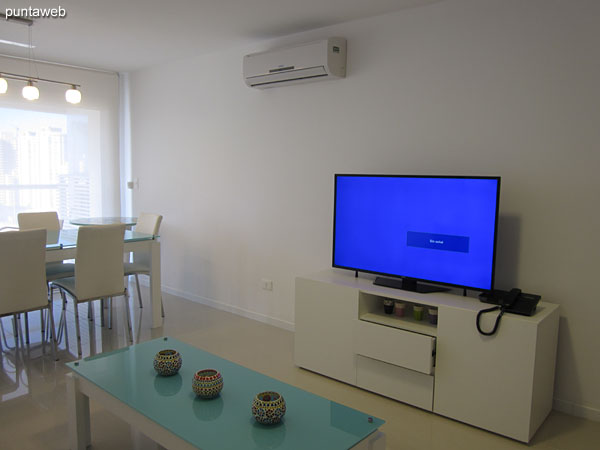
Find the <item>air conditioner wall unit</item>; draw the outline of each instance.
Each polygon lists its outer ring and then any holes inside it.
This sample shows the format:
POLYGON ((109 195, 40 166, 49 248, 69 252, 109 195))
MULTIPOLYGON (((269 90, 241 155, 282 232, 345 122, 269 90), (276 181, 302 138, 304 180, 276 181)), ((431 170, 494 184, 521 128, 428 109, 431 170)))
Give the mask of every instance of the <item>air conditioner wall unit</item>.
POLYGON ((262 89, 266 88, 331 79, 344 78, 346 74, 346 39, 337 37, 331 38, 299 45, 246 55, 243 60, 243 74, 245 82, 248 86, 262 89))

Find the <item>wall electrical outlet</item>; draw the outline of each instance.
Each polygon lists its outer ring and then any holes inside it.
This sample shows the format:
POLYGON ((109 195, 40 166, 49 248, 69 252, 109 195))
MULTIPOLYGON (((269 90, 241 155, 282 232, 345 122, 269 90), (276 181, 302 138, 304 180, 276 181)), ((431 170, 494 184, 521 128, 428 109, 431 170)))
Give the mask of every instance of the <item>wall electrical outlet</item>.
POLYGON ((273 289, 273 281, 269 279, 263 278, 261 281, 261 286, 263 290, 272 291, 273 289))

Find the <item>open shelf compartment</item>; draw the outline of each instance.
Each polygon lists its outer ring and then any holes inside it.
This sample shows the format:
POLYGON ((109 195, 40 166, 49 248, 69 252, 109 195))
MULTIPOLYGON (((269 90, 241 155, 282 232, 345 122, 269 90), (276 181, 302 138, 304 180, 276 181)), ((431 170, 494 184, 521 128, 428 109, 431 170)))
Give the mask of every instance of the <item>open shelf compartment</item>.
MULTIPOLYGON (((409 331, 415 332, 435 337, 437 334, 437 325, 429 322, 427 314, 428 305, 417 304, 403 301, 406 305, 405 315, 402 318, 394 314, 386 314, 384 311, 383 301, 389 298, 363 292, 359 292, 359 319, 365 321, 409 331), (417 320, 412 317, 412 308, 415 305, 424 307, 423 320, 417 320)), ((393 299, 388 300, 399 301, 393 299)))

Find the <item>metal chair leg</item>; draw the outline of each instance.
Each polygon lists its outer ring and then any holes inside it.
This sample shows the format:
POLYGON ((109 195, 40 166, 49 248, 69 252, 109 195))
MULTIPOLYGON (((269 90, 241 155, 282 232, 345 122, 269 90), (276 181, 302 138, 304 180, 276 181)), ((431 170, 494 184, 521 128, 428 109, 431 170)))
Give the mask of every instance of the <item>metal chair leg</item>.
MULTIPOLYGON (((65 311, 64 309, 65 308, 61 309, 61 313, 56 333, 55 334, 55 338, 58 343, 62 340, 63 329, 63 325, 66 329, 65 311)), ((53 296, 54 292, 52 289, 51 293, 50 304, 53 305, 54 304, 53 300, 53 296)), ((52 310, 53 310, 53 306, 52 305, 52 310)))
MULTIPOLYGON (((51 289, 50 294, 49 304, 52 305, 51 311, 52 310, 53 312, 53 303, 54 305, 53 298, 53 289, 52 291, 51 289)), ((59 319, 59 329, 60 328, 60 323, 62 318, 62 314, 61 313, 61 318, 59 319)), ((54 337, 58 340, 59 336, 57 335, 54 337)), ((60 333, 60 329, 59 330, 58 328, 56 335, 59 331, 60 333)), ((48 319, 49 321, 49 318, 48 319)))
POLYGON ((30 343, 29 333, 29 329, 28 312, 24 312, 23 315, 24 315, 25 327, 25 343, 29 345, 30 343))
POLYGON ((18 331, 17 323, 18 315, 19 314, 13 314, 13 335, 15 339, 15 344, 16 344, 19 332, 18 331))
POLYGON ((78 356, 80 357, 82 356, 81 341, 80 329, 79 318, 78 307, 78 303, 76 299, 75 298, 73 302, 74 306, 75 316, 75 320, 77 339, 77 344, 78 356))
POLYGON ((100 300, 100 315, 101 327, 104 327, 105 325, 105 317, 104 313, 105 305, 105 299, 103 298, 101 299, 100 300))
POLYGON ((136 285, 138 297, 139 304, 140 308, 143 308, 142 298, 141 293, 139 279, 138 274, 135 274, 136 285))
MULTIPOLYGON (((46 355, 46 340, 42 331, 40 334, 41 338, 42 348, 42 354, 46 355)), ((43 315, 42 313, 43 309, 40 309, 40 319, 42 323, 43 321, 43 315)), ((28 334, 28 331, 27 332, 28 334)))
MULTIPOLYGON (((136 282, 136 286, 139 304, 140 308, 143 308, 142 298, 138 274, 134 274, 136 282)), ((165 315, 163 302, 161 296, 161 315, 164 319, 165 315)))
POLYGON ((129 295, 127 290, 126 289, 124 296, 124 303, 126 311, 127 324, 127 328, 129 340, 130 343, 133 343, 133 334, 131 320, 130 316, 129 301, 129 295))
POLYGON ((66 314, 62 313, 61 314, 61 318, 60 316, 58 327, 57 343, 61 342, 63 338, 63 333, 64 335, 65 347, 68 348, 68 329, 66 323, 66 314))
MULTIPOLYGON (((45 316, 45 331, 46 335, 48 335, 50 324, 50 317, 47 313, 45 316)), ((53 312, 54 307, 52 302, 51 311, 53 312)))
POLYGON ((40 309, 40 320, 41 334, 43 340, 45 336, 45 321, 44 310, 42 309, 40 309))
POLYGON ((21 329, 21 325, 20 314, 16 314, 15 316, 14 314, 14 321, 15 333, 16 345, 19 340, 20 340, 21 347, 25 347, 25 345, 23 337, 23 330, 21 329))
POLYGON ((56 334, 55 330, 53 314, 53 307, 51 303, 49 303, 48 308, 48 315, 50 318, 50 338, 52 342, 53 356, 54 360, 58 362, 57 346, 57 342, 55 334, 56 334))
POLYGON ((112 297, 109 297, 108 300, 108 329, 112 329, 112 297))

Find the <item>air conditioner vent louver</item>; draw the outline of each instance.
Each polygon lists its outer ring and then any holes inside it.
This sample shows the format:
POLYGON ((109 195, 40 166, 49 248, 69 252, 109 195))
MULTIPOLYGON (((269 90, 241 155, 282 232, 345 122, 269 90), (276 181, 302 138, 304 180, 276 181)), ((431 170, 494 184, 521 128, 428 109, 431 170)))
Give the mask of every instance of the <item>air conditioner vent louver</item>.
POLYGON ((270 69, 269 71, 270 73, 286 71, 294 70, 296 68, 293 66, 289 66, 287 67, 283 67, 274 69, 270 69))
POLYGON ((260 88, 265 88, 316 81, 326 79, 345 78, 346 68, 346 40, 342 38, 330 38, 325 40, 264 52, 251 54, 244 57, 243 71, 246 84, 251 87, 260 88))

